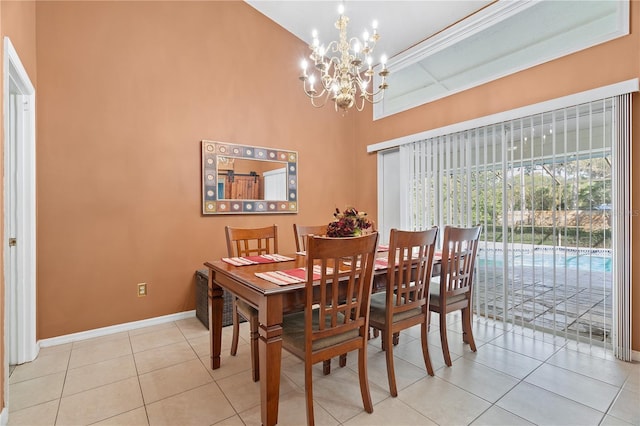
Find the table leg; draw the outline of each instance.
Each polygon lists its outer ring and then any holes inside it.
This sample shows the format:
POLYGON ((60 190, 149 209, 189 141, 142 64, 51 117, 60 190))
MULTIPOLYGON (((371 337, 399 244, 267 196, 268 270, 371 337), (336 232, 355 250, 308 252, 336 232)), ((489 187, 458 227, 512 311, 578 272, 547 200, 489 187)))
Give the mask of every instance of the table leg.
POLYGON ((263 426, 272 426, 277 424, 281 367, 282 345, 282 320, 283 304, 281 295, 266 296, 262 301, 259 311, 259 345, 260 379, 261 413, 261 418, 263 426))
POLYGON ((208 287, 208 299, 209 329, 211 349, 210 351, 211 357, 211 368, 216 369, 220 367, 221 342, 222 330, 222 315, 224 306, 223 293, 223 289, 216 284, 214 280, 215 276, 215 271, 211 269, 209 270, 208 287))

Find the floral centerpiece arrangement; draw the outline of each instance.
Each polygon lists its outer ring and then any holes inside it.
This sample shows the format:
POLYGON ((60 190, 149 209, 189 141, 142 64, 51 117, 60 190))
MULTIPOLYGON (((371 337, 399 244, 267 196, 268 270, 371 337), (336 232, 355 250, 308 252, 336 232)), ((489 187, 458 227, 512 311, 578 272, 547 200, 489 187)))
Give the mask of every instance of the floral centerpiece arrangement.
POLYGON ((372 230, 372 222, 367 218, 367 214, 364 212, 360 212, 356 209, 352 207, 348 207, 342 214, 337 207, 334 216, 334 220, 328 224, 327 231, 327 237, 350 237, 359 236, 367 232, 372 230))

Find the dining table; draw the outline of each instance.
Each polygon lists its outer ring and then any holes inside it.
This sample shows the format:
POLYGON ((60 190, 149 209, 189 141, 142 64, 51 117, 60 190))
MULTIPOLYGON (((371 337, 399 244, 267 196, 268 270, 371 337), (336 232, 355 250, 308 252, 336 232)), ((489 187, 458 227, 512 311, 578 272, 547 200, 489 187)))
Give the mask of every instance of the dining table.
MULTIPOLYGON (((223 308, 223 290, 228 291, 245 301, 258 310, 259 327, 259 358, 261 417, 262 425, 269 426, 277 424, 279 400, 282 351, 282 323, 284 314, 303 310, 305 303, 305 282, 274 283, 257 275, 274 274, 306 267, 307 260, 303 252, 282 257, 291 259, 266 263, 244 264, 230 263, 228 258, 205 262, 204 265, 209 268, 208 283, 208 306, 211 352, 211 369, 218 369, 221 365, 222 320, 223 308)), ((388 254, 383 249, 378 255, 374 272, 373 292, 385 290, 387 269, 385 260, 388 254)))

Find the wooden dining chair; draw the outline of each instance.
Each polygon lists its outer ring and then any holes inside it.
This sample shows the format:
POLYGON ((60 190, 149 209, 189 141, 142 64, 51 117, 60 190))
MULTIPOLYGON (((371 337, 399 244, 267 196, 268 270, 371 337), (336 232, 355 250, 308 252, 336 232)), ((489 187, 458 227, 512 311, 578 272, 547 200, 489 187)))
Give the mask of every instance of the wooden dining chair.
POLYGON ((378 233, 374 233, 358 237, 342 238, 313 237, 308 239, 306 266, 307 272, 305 303, 304 311, 283 316, 283 347, 304 361, 307 422, 310 426, 314 424, 312 375, 313 364, 341 355, 353 350, 358 350, 358 370, 361 394, 365 411, 371 414, 373 410, 367 374, 367 357, 369 310, 378 233))
POLYGON ((395 377, 393 353, 394 340, 400 331, 420 324, 422 349, 425 366, 429 375, 434 375, 427 344, 428 326, 429 285, 431 278, 433 262, 437 239, 438 227, 423 231, 404 231, 393 229, 390 232, 388 259, 388 266, 386 278, 386 291, 373 294, 371 300, 370 326, 381 331, 382 346, 386 353, 386 361, 390 393, 394 397, 398 395, 395 377))
MULTIPOLYGON (((297 252, 304 252, 307 248, 307 240, 310 235, 320 236, 325 236, 327 231, 327 225, 299 225, 294 222, 293 227, 297 252)), ((323 375, 329 375, 331 370, 331 359, 323 361, 323 375)), ((346 366, 346 353, 340 358, 339 365, 342 367, 346 366)))
MULTIPOLYGON (((225 226, 228 256, 232 257, 253 256, 278 253, 278 245, 277 224, 272 226, 257 228, 233 228, 229 226, 225 226)), ((258 324, 258 311, 246 302, 234 296, 232 310, 232 322, 233 332, 231 348, 231 355, 236 356, 239 337, 239 314, 249 322, 250 330, 250 339, 252 370, 253 381, 259 381, 259 375, 258 324)))
POLYGON ((461 310, 462 314, 463 342, 468 344, 473 352, 477 351, 472 331, 472 300, 474 268, 481 227, 477 226, 468 228, 445 226, 443 236, 442 260, 440 277, 431 280, 430 291, 429 311, 438 313, 441 343, 444 359, 447 366, 452 365, 447 338, 447 323, 446 318, 448 313, 461 310))
POLYGON ((306 240, 309 235, 324 236, 327 232, 327 225, 299 225, 294 222, 293 227, 296 245, 296 251, 299 252, 306 251, 306 240))

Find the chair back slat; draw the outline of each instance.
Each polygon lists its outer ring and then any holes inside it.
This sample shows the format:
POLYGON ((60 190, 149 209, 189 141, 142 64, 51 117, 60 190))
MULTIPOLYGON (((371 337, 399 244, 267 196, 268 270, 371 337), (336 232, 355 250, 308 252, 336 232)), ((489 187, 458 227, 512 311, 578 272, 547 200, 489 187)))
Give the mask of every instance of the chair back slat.
POLYGON ((475 261, 481 229, 481 226, 465 228, 446 226, 444 232, 442 255, 441 286, 440 297, 445 298, 467 293, 469 293, 469 299, 472 286, 475 261))
POLYGON ((309 235, 325 236, 327 231, 327 225, 299 225, 294 223, 293 226, 296 245, 296 251, 306 251, 307 247, 307 239, 309 235))
POLYGON ((438 227, 423 231, 404 231, 392 229, 390 235, 386 289, 387 299, 387 306, 393 309, 387 309, 387 315, 390 322, 394 314, 418 308, 423 310, 428 303, 429 286, 437 238, 438 227), (397 268, 391 266, 397 264, 397 268))
POLYGON ((228 254, 229 257, 256 256, 266 254, 273 254, 278 252, 278 242, 277 225, 260 228, 235 228, 227 226, 225 228, 228 254))
POLYGON ((368 315, 378 234, 373 233, 362 237, 344 238, 330 238, 314 236, 309 238, 307 250, 307 273, 305 319, 305 345, 312 347, 314 341, 359 329, 355 337, 367 332, 368 315), (312 328, 314 311, 320 317, 312 328), (320 278, 314 283, 313 276, 314 272, 320 274, 320 278))

